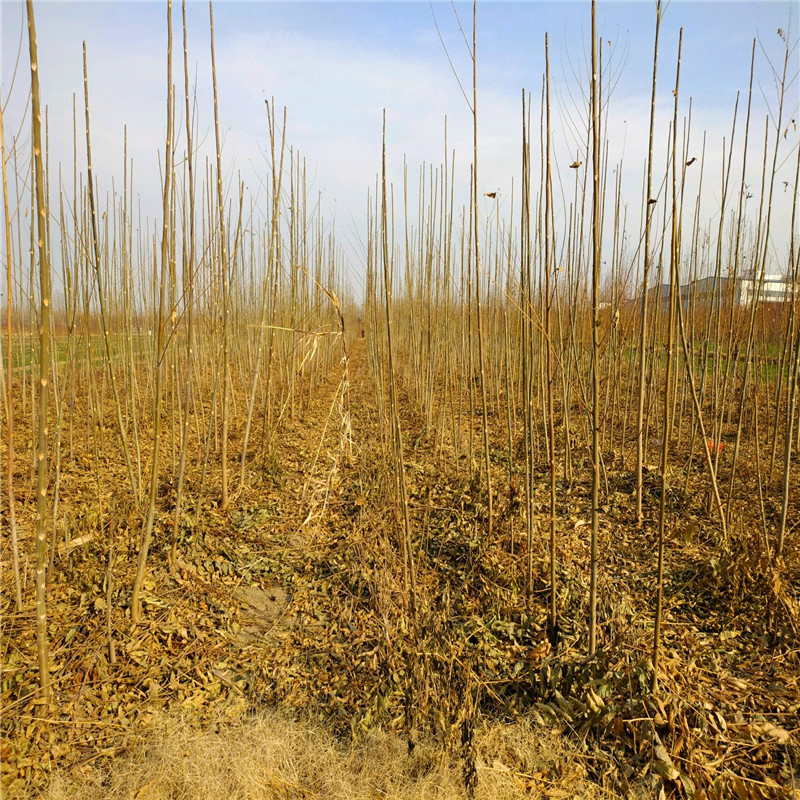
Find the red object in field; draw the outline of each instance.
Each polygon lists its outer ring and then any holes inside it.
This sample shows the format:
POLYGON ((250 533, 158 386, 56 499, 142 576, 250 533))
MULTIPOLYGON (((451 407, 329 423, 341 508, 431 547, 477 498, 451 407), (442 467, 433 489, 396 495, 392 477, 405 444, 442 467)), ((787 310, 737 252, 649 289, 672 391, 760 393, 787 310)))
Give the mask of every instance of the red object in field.
POLYGON ((716 449, 717 453, 721 453, 723 446, 723 442, 716 442, 713 440, 709 439, 706 444, 708 450, 713 453, 716 449))

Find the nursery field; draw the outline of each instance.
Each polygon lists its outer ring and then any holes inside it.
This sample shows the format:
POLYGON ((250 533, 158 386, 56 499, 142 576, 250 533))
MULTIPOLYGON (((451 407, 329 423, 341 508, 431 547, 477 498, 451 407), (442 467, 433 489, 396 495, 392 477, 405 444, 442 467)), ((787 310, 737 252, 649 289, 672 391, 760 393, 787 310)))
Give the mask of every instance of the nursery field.
MULTIPOLYGON (((185 7, 181 27, 168 5, 166 145, 160 157, 162 218, 143 225, 127 169, 101 207, 93 189, 89 63, 84 48, 84 119, 72 133, 84 178, 67 191, 43 158, 38 69, 31 69, 31 138, 2 143, 7 301, 2 340, 2 590, 0 594, 0 782, 4 798, 176 798, 660 798, 794 800, 800 791, 800 279, 797 221, 800 153, 793 100, 795 44, 781 29, 779 56, 769 61, 775 98, 758 157, 748 147, 750 90, 732 123, 720 206, 711 218, 685 176, 696 160, 673 61, 658 52, 661 2, 654 17, 653 92, 667 94, 674 116, 654 145, 654 112, 638 224, 628 221, 621 184, 603 155, 608 123, 592 3, 591 70, 585 87, 585 149, 567 170, 571 184, 553 179, 549 54, 540 99, 523 93, 518 206, 512 219, 485 210, 497 195, 478 181, 477 25, 473 16, 471 110, 475 126, 468 190, 459 207, 454 155, 395 186, 387 175, 386 114, 380 174, 367 197, 362 264, 351 263, 308 185, 305 161, 287 142, 285 118, 268 102, 261 209, 247 209, 243 186, 228 182, 217 105, 213 7, 210 11, 213 145, 204 167, 196 151, 185 7), (744 204, 748 158, 762 169, 759 212, 744 204), (788 227, 769 211, 778 197, 792 209, 788 227), (786 287, 782 299, 765 301, 764 285, 786 287)), ((37 62, 35 28, 30 25, 30 62, 37 62)))
MULTIPOLYGON (((798 571, 795 539, 779 567, 766 556, 761 509, 745 491, 738 497, 727 539, 708 510, 708 484, 696 464, 687 471, 688 447, 677 447, 667 503, 668 527, 664 556, 665 603, 658 694, 651 693, 654 602, 657 579, 659 470, 645 463, 643 523, 636 524, 633 452, 606 455, 598 561, 598 650, 586 655, 590 564, 590 460, 586 446, 575 445, 572 480, 557 477, 559 639, 554 648, 548 638, 549 484, 546 463, 534 468, 532 551, 526 547, 522 474, 508 478, 506 415, 494 413, 489 460, 497 488, 492 535, 487 533, 487 500, 468 441, 477 443, 481 420, 462 415, 460 452, 436 427, 426 430, 425 414, 401 379, 398 394, 416 582, 416 620, 409 614, 387 424, 381 416, 368 356, 371 344, 353 325, 346 363, 333 356, 327 369, 297 385, 298 405, 252 464, 228 511, 221 510, 219 465, 209 466, 203 487, 202 431, 191 433, 184 490, 199 503, 176 510, 176 485, 165 482, 159 491, 153 563, 142 592, 142 621, 131 622, 130 601, 138 544, 135 510, 125 496, 125 467, 112 446, 114 431, 98 420, 71 433, 62 421, 61 479, 48 583, 52 709, 38 698, 33 606, 14 610, 10 563, 3 563, 3 779, 10 796, 26 796, 59 775, 46 797, 152 796, 341 797, 463 796, 463 770, 475 770, 477 797, 652 797, 655 782, 706 788, 707 796, 792 797, 798 713, 798 571), (534 576, 529 600, 525 594, 528 563, 534 576)), ((17 531, 34 530, 29 452, 17 451, 17 531)), ((113 418, 107 381, 100 373, 96 393, 107 405, 93 410, 76 400, 75 419, 113 418)), ((757 483, 755 441, 746 437, 737 486, 757 483)), ((232 397, 231 449, 238 449, 245 397, 232 397)), ((17 442, 32 441, 25 416, 14 423, 17 442)), ((29 556, 23 556, 23 597, 31 597, 29 556)), ((765 502, 766 531, 774 526, 780 509, 765 502)), ((169 464, 170 436, 163 436, 161 457, 169 464)), ((20 550, 31 553, 31 538, 21 535, 20 550)), ((718 474, 730 468, 723 447, 718 474)), ((795 499, 788 519, 800 518, 795 499)))

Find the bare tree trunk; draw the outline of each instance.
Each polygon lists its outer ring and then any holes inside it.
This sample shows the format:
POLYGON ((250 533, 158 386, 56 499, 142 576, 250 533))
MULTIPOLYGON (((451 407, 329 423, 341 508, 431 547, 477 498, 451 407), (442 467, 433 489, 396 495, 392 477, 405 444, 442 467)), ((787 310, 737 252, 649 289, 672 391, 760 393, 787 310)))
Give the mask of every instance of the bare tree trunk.
POLYGON ((489 442, 486 382, 484 333, 482 321, 481 283, 479 249, 478 190, 478 177, 477 168, 478 164, 477 131, 478 120, 477 111, 477 64, 476 41, 476 18, 477 0, 473 1, 473 35, 472 54, 473 76, 473 169, 472 176, 473 182, 472 203, 475 271, 476 281, 475 288, 478 347, 479 374, 482 408, 482 419, 484 454, 484 464, 486 472, 488 515, 488 533, 491 538, 493 523, 493 505, 489 442))
POLYGON ((549 37, 545 34, 546 84, 546 134, 544 191, 545 195, 544 242, 546 367, 547 399, 546 416, 550 487, 549 497, 550 505, 549 535, 550 563, 549 567, 550 589, 548 623, 548 637, 553 648, 557 646, 559 638, 557 611, 556 558, 556 472, 555 449, 552 332, 551 316, 553 293, 551 284, 552 270, 551 213, 552 199, 551 148, 551 113, 550 90, 549 37))
POLYGON ((221 159, 221 143, 219 127, 218 98, 215 59, 213 16, 213 6, 209 1, 213 95, 216 149, 216 182, 219 219, 220 253, 220 263, 222 282, 223 321, 222 340, 223 355, 222 360, 222 379, 223 385, 222 408, 222 437, 221 444, 222 490, 221 510, 226 511, 229 504, 228 471, 227 459, 230 392, 229 359, 230 309, 227 245, 225 231, 224 206, 221 159))
POLYGON ((381 241, 384 281, 385 303, 385 314, 387 334, 389 381, 390 413, 393 436, 395 465, 403 523, 403 554, 405 593, 416 633, 416 579, 411 534, 411 527, 406 487, 402 435, 399 419, 394 358, 394 349, 391 320, 391 305, 392 285, 389 267, 388 222, 386 187, 385 142, 385 112, 384 110, 383 131, 382 179, 381 224, 382 228, 381 241))
POLYGON ((156 498, 157 500, 163 381, 164 329, 165 283, 169 268, 170 220, 170 206, 172 171, 173 86, 172 81, 172 3, 168 0, 167 11, 168 38, 167 53, 167 86, 168 90, 166 147, 162 214, 161 262, 154 356, 154 421, 153 444, 147 517, 142 533, 131 603, 131 618, 134 623, 141 623, 141 608, 140 595, 146 575, 146 563, 154 527, 156 498))
POLYGON ((677 190, 677 138, 678 98, 683 28, 679 36, 676 79, 674 93, 674 108, 672 134, 672 218, 668 331, 666 371, 664 382, 664 398, 660 469, 661 481, 661 491, 659 511, 657 581, 653 652, 653 672, 650 689, 655 693, 658 688, 658 673, 663 607, 663 576, 667 479, 668 448, 671 435, 671 396, 674 349, 674 327, 676 312, 676 303, 682 302, 679 293, 680 227, 678 217, 677 190))
POLYGON ((642 471, 644 456, 644 444, 645 440, 644 427, 646 372, 648 293, 648 283, 650 271, 650 245, 652 213, 655 209, 655 198, 652 198, 652 175, 653 153, 659 36, 662 15, 661 0, 657 0, 651 95, 651 103, 648 146, 647 176, 644 202, 645 226, 643 253, 644 263, 642 285, 641 312, 639 340, 639 389, 637 417, 636 494, 636 521, 641 522, 643 517, 642 504, 642 471))
POLYGON ((12 393, 13 365, 12 360, 12 278, 11 231, 8 194, 2 103, 0 103, 0 159, 2 159, 2 171, 4 214, 6 236, 7 284, 6 334, 7 340, 7 379, 6 383, 7 401, 7 437, 8 441, 7 458, 8 471, 7 486, 8 519, 12 549, 12 558, 15 586, 15 599, 17 611, 21 611, 23 606, 19 560, 19 551, 16 522, 15 501, 13 482, 14 458, 14 423, 12 393))
POLYGON ((185 108, 188 181, 188 210, 184 207, 184 212, 188 214, 188 242, 184 241, 184 265, 183 276, 186 301, 186 366, 180 451, 173 528, 173 536, 170 554, 170 564, 174 569, 177 554, 180 512, 185 478, 185 470, 190 420, 189 413, 193 381, 194 339, 195 245, 195 208, 194 155, 192 149, 192 122, 191 118, 186 15, 186 1, 182 0, 182 16, 185 108))
POLYGON ((782 483, 781 512, 775 549, 775 555, 779 558, 783 556, 784 542, 786 530, 789 504, 789 484, 793 444, 793 432, 797 406, 798 384, 800 380, 800 326, 797 322, 798 301, 797 294, 798 267, 794 234, 797 222, 798 190, 800 186, 800 149, 799 149, 795 175, 790 240, 790 279, 792 283, 792 301, 797 333, 791 345, 794 360, 790 359, 787 410, 787 419, 785 429, 784 456, 782 483))
POLYGON ((47 518, 48 454, 47 440, 48 432, 48 414, 50 387, 48 373, 50 369, 51 280, 47 228, 47 216, 48 212, 42 154, 41 115, 37 46, 33 5, 32 0, 26 0, 31 70, 32 124, 36 202, 36 225, 31 221, 31 230, 36 228, 38 235, 40 290, 40 320, 39 337, 40 345, 38 403, 38 428, 36 454, 37 476, 35 537, 36 541, 36 561, 35 584, 36 606, 36 632, 40 696, 49 705, 51 698, 47 629, 46 582, 47 544, 46 522, 47 518))
POLYGON ((600 425, 599 372, 600 342, 599 291, 600 286, 601 254, 600 173, 600 108, 596 18, 596 0, 592 0, 591 25, 592 44, 591 49, 591 116, 593 189, 592 194, 592 350, 591 369, 592 391, 592 430, 591 437, 592 459, 591 523, 590 564, 589 631, 588 655, 593 656, 596 650, 597 574, 599 515, 600 447, 599 437, 600 425))

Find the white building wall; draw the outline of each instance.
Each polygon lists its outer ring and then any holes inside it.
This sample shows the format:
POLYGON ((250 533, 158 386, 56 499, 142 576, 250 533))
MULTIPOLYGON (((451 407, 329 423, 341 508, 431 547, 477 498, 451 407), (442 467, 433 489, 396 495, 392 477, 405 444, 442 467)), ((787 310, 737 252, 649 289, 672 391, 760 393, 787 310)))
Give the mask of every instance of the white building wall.
MULTIPOLYGON (((765 275, 758 299, 764 302, 786 302, 792 300, 792 284, 779 275, 765 275)), ((759 284, 758 278, 740 279, 737 294, 737 304, 744 306, 750 306, 758 294, 759 284)))

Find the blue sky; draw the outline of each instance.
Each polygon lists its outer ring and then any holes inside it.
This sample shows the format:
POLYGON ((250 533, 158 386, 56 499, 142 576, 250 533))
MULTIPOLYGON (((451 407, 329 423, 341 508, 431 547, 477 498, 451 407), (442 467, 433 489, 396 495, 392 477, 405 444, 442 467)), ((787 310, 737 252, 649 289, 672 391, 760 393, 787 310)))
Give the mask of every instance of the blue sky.
MULTIPOLYGON (((267 177, 265 98, 288 110, 288 140, 307 160, 312 196, 320 191, 327 219, 336 216, 338 233, 354 242, 362 232, 366 196, 380 167, 381 109, 387 108, 389 177, 399 185, 405 156, 412 176, 422 162, 440 164, 444 156, 444 117, 448 118, 448 145, 455 148, 461 191, 467 185, 471 152, 471 117, 436 30, 430 3, 301 3, 217 2, 214 9, 221 120, 225 139, 223 158, 229 184, 239 170, 257 204, 264 199, 257 186, 267 177)), ((122 129, 127 125, 130 156, 134 156, 136 189, 145 212, 157 216, 159 205, 159 158, 164 158, 166 4, 150 2, 41 2, 35 4, 43 100, 49 107, 51 173, 61 161, 71 197, 73 92, 78 98, 79 133, 82 137, 82 40, 88 48, 94 166, 102 190, 122 186, 122 129)), ((521 89, 531 91, 536 119, 544 65, 544 34, 549 31, 556 163, 564 182, 574 179, 567 166, 582 145, 580 93, 587 90, 590 3, 552 2, 478 3, 479 163, 481 190, 500 192, 496 207, 483 200, 485 214, 510 211, 512 189, 519 196, 521 89)), ((699 156, 704 130, 706 134, 703 205, 710 220, 718 203, 723 137, 729 139, 737 91, 742 93, 737 138, 741 139, 752 42, 758 36, 753 116, 751 178, 758 182, 765 117, 776 96, 768 58, 778 65, 783 51, 779 26, 796 42, 800 10, 796 2, 670 2, 663 17, 660 49, 657 147, 666 148, 679 30, 684 29, 680 100, 682 120, 692 106, 692 153, 699 156)), ((633 217, 638 214, 642 169, 646 152, 655 11, 655 2, 598 3, 598 21, 609 73, 619 76, 609 101, 608 134, 611 167, 624 157, 625 186, 633 217)), ((25 36, 23 3, 2 1, 2 85, 7 145, 22 125, 29 74, 26 38, 16 83, 10 84, 21 35, 25 36)), ((198 132, 203 156, 214 154, 207 3, 192 2, 188 4, 190 66, 198 82, 198 132)), ((465 89, 470 92, 472 67, 450 3, 433 4, 443 40, 465 89)), ((775 242, 788 240, 791 193, 780 187, 773 210, 775 242)), ((781 152, 783 179, 793 180, 798 133, 790 128, 781 152)), ((174 5, 175 83, 182 89, 180 3, 174 5)), ((466 35, 471 38, 471 4, 456 4, 466 35)), ((787 119, 798 116, 798 80, 789 92, 787 119)), ((797 50, 789 73, 798 73, 797 50)), ((79 168, 86 161, 79 141, 79 168)))

